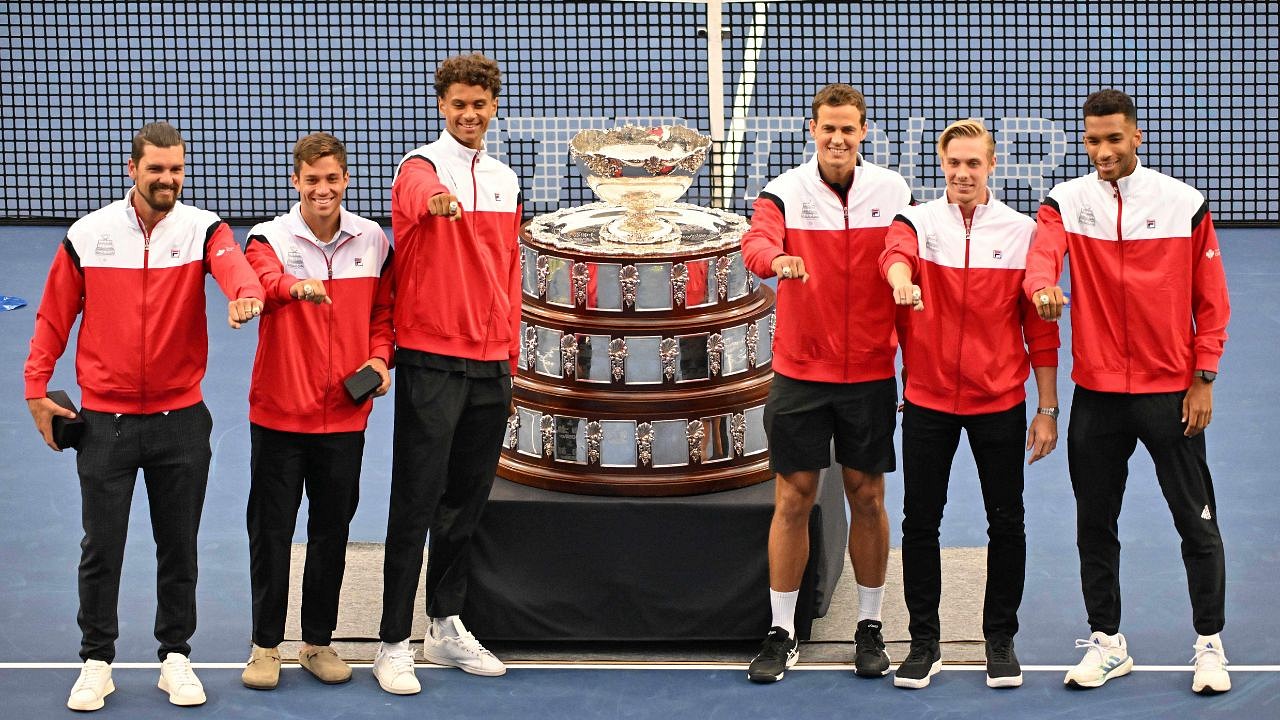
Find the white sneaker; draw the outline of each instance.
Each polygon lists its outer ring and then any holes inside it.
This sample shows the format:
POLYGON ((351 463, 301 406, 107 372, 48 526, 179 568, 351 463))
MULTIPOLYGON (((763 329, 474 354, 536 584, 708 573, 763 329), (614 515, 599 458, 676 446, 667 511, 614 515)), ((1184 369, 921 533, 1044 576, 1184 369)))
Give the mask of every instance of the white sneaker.
POLYGON ((71 691, 67 704, 68 709, 80 711, 94 711, 103 708, 105 696, 113 692, 115 688, 111 676, 112 669, 110 664, 99 660, 87 660, 84 664, 78 678, 71 691))
POLYGON ((158 687, 169 694, 169 700, 172 704, 180 706, 197 706, 206 703, 206 696, 202 684, 195 674, 187 657, 178 653, 168 653, 162 664, 158 687))
POLYGON ((1209 636, 1198 636, 1194 649, 1194 672, 1192 688, 1194 692, 1202 694, 1213 694, 1227 692, 1231 687, 1230 677, 1224 667, 1227 663, 1219 635, 1209 636))
POLYGON ((390 694, 405 695, 418 694, 422 689, 414 671, 414 658, 407 639, 398 643, 381 643, 373 665, 373 673, 382 689, 390 694))
POLYGON ((424 640, 423 655, 425 661, 444 666, 456 667, 472 674, 486 676, 500 676, 506 673, 506 666, 481 644, 463 625, 461 620, 456 616, 443 619, 433 619, 424 640), (454 634, 450 634, 445 625, 451 621, 454 634))
POLYGON ((1101 686, 1110 679, 1129 674, 1133 667, 1133 661, 1129 654, 1124 636, 1120 633, 1110 636, 1100 632, 1093 632, 1087 640, 1076 639, 1076 647, 1085 649, 1084 658, 1065 675, 1064 684, 1078 688, 1093 688, 1101 686))

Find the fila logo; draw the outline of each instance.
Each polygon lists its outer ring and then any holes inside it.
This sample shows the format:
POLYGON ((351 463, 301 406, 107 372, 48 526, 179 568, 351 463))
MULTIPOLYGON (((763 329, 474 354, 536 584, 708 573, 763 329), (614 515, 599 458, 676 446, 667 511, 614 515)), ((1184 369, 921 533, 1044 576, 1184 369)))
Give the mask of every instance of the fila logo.
POLYGON ((1002 250, 998 249, 994 249, 992 255, 994 259, 1002 259, 1002 250))
POLYGON ((170 257, 173 259, 177 259, 180 257, 180 253, 179 249, 175 247, 176 248, 171 248, 170 253, 170 257))
POLYGON ((1207 505, 1205 505, 1201 514, 1201 518, 1205 520, 1212 520, 1213 518, 1212 514, 1209 509, 1207 505))
POLYGON ((875 218, 879 218, 880 216, 880 212, 879 208, 872 208, 871 211, 871 217, 875 218))
POLYGON ((503 200, 502 199, 501 193, 495 191, 494 196, 494 201, 499 203, 503 200))
POLYGON ((354 258, 354 266, 357 267, 363 267, 363 264, 362 259, 363 258, 358 257, 354 258))
POLYGON ((1156 229, 1156 220, 1150 218, 1146 220, 1146 227, 1149 229, 1156 229))
POLYGON ((1221 257, 1221 251, 1218 249, 1210 249, 1206 251, 1206 258, 1211 260, 1216 257, 1221 257))

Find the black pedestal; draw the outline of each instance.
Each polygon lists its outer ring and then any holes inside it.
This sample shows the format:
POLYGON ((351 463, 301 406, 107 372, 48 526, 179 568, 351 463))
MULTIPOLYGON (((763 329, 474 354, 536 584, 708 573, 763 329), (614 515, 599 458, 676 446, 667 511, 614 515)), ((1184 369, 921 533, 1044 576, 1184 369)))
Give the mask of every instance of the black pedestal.
MULTIPOLYGON (((534 489, 497 478, 474 541, 469 591, 463 616, 470 630, 485 641, 576 640, 759 640, 769 628, 767 539, 774 503, 774 481, 741 489, 690 497, 630 498, 584 496, 534 489)), ((825 615, 843 565, 848 531, 839 467, 824 474, 817 501, 809 519, 810 555, 802 582, 796 614, 797 636, 807 640, 813 618, 825 615)))

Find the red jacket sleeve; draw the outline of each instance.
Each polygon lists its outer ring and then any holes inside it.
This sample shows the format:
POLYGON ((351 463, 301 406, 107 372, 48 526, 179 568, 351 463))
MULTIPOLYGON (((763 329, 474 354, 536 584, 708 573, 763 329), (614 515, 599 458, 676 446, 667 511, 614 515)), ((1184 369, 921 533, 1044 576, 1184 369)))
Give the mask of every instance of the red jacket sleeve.
POLYGON ((1047 199, 1041 206, 1037 214, 1037 228, 1028 252, 1023 286, 1024 294, 1029 298, 1036 290, 1057 285, 1062 273, 1064 258, 1067 252, 1067 238, 1058 207, 1051 199, 1047 199))
POLYGON ((887 278, 888 269, 895 263, 900 262, 906 263, 909 267, 913 278, 917 277, 919 256, 918 247, 919 243, 917 234, 909 220, 899 214, 892 222, 886 235, 885 244, 886 246, 879 259, 881 276, 887 278))
POLYGON ((776 197, 763 193, 754 202, 749 230, 742 236, 741 245, 746 267, 761 278, 773 277, 772 260, 786 253, 784 243, 786 233, 785 218, 780 202, 776 197))
POLYGON ((369 357, 382 359, 390 369, 393 365, 394 350, 393 309, 394 269, 393 249, 388 246, 388 254, 381 270, 371 311, 369 357))
POLYGON ((286 272, 275 251, 266 238, 260 235, 249 236, 245 252, 245 257, 256 274, 265 292, 265 296, 261 298, 265 303, 264 312, 271 312, 295 300, 288 292, 300 279, 286 272))
POLYGON ((84 276, 68 240, 64 240, 58 249, 51 266, 37 313, 28 356, 24 367, 25 399, 41 398, 47 396, 47 386, 57 361, 65 350, 72 326, 83 307, 84 276))
POLYGON ((232 300, 251 298, 264 299, 265 292, 255 272, 246 259, 227 224, 219 221, 212 229, 205 243, 205 271, 213 275, 226 297, 232 300))
POLYGON ((400 214, 417 224, 430 217, 428 201, 436 195, 450 192, 448 188, 441 182, 432 163, 424 158, 414 158, 405 162, 393 183, 392 192, 392 201, 400 214))
POLYGON ((522 310, 522 283, 521 260, 522 254, 519 242, 519 237, 522 225, 522 203, 517 203, 515 214, 515 226, 511 242, 515 245, 509 275, 508 285, 510 309, 511 335, 512 340, 510 345, 509 354, 510 369, 512 376, 516 375, 518 366, 518 359, 522 340, 520 336, 520 326, 522 310))
POLYGON ((1020 299, 1019 306, 1023 335, 1030 357, 1031 367, 1058 367, 1058 350, 1061 344, 1058 323, 1044 320, 1039 315, 1035 305, 1024 293, 1020 299))
POLYGON ((1216 233, 1206 203, 1196 215, 1198 222, 1193 219, 1192 240, 1192 310, 1195 327, 1194 352, 1194 369, 1216 372, 1228 336, 1226 330, 1230 314, 1229 298, 1224 269, 1216 233))

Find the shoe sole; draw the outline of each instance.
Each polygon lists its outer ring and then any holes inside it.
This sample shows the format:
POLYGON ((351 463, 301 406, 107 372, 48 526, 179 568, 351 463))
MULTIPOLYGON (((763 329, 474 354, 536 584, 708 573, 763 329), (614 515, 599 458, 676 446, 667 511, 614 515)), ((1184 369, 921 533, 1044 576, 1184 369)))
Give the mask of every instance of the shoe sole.
POLYGON ((780 681, 784 678, 786 669, 791 669, 798 661, 799 654, 798 649, 795 653, 790 655, 785 665, 785 670, 775 675, 771 675, 760 673, 753 673, 748 670, 748 679, 753 682, 760 683, 772 683, 780 681))
POLYGON ((1093 689, 1101 686, 1111 679, 1124 676, 1129 674, 1133 667, 1133 660, 1131 656, 1120 665, 1110 672, 1105 674, 1098 681, 1081 681, 1072 679, 1069 675, 1064 680, 1064 684, 1070 687, 1081 689, 1093 689))
POLYGON ((340 679, 325 679, 308 667, 304 665, 301 666, 315 679, 327 685, 338 685, 348 683, 351 679, 351 674, 349 673, 344 677, 340 679))
POLYGON ((273 690, 278 686, 278 682, 271 684, 259 684, 251 683, 242 679, 242 684, 249 689, 261 691, 268 691, 273 690))
POLYGON ((1215 695, 1227 692, 1231 689, 1231 685, 1229 677, 1223 685, 1216 685, 1211 682, 1198 686, 1193 682, 1192 690, 1197 694, 1207 696, 1215 695))
POLYGON ((883 670, 878 671, 874 670, 865 671, 855 667, 854 674, 859 677, 876 679, 874 678, 881 678, 890 673, 891 669, 891 662, 886 662, 883 670))
POLYGON ((95 711, 101 709, 105 704, 105 697, 111 694, 115 689, 113 680, 109 678, 103 693, 95 701, 85 705, 78 706, 72 704, 71 700, 68 700, 67 707, 72 710, 83 712, 95 711))
POLYGON ((453 660, 432 655, 424 651, 423 656, 424 661, 430 663, 441 666, 456 668, 473 675, 489 677, 496 677, 504 675, 508 670, 505 666, 500 669, 495 671, 472 668, 453 660))
POLYGON ((910 689, 922 689, 928 686, 931 681, 931 677, 937 674, 941 671, 941 658, 932 664, 928 674, 922 679, 904 678, 895 675, 893 682, 895 687, 910 689))
POLYGON ((158 682, 157 687, 168 694, 170 703, 179 706, 186 707, 190 707, 202 705, 207 701, 207 696, 202 692, 201 696, 197 699, 188 700, 180 698, 171 692, 165 679, 162 675, 158 682))
POLYGON ((987 676, 986 683, 989 688, 1013 688, 1020 687, 1023 683, 1023 676, 1020 674, 1015 676, 1007 676, 997 677, 987 676))

